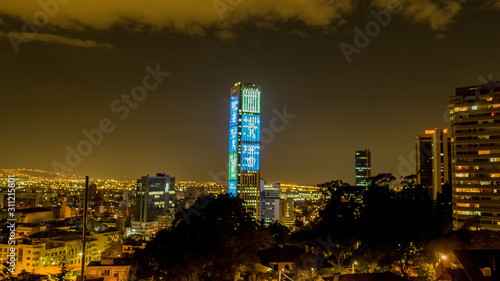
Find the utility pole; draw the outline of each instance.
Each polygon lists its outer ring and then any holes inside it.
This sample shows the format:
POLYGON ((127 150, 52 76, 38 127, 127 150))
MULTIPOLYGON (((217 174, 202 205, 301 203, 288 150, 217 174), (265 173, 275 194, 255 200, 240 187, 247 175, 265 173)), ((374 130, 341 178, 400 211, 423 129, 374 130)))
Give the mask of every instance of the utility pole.
POLYGON ((277 261, 278 277, 278 281, 281 281, 281 271, 279 265, 279 246, 277 242, 277 261))
POLYGON ((83 232, 82 243, 83 247, 82 254, 82 265, 81 269, 82 273, 82 281, 85 281, 85 259, 86 241, 87 221, 87 213, 88 209, 87 207, 88 201, 87 203, 88 194, 88 190, 89 178, 90 177, 86 176, 85 188, 84 197, 84 201, 83 228, 83 232))

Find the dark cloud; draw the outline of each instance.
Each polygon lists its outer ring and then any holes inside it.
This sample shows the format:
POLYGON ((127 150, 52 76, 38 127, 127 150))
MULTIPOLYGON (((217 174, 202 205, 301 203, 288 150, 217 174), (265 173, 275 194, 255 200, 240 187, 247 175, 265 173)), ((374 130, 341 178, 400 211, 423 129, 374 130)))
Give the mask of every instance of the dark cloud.
POLYGON ((8 34, 0 32, 0 37, 14 38, 12 40, 17 40, 20 38, 24 38, 25 40, 32 41, 49 42, 61 44, 68 45, 76 47, 93 48, 100 48, 113 49, 112 45, 108 43, 99 43, 93 40, 85 40, 73 38, 70 38, 58 35, 42 33, 24 33, 12 32, 8 34))

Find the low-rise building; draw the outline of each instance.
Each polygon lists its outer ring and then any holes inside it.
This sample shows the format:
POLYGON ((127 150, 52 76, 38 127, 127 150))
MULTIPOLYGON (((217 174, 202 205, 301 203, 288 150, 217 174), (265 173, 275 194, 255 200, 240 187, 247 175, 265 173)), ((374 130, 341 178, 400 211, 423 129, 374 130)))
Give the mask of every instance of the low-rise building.
POLYGON ((453 250, 452 253, 442 257, 441 262, 436 268, 436 280, 443 281, 489 281, 500 280, 500 250, 453 250))
POLYGON ((130 280, 130 274, 131 260, 126 258, 117 258, 113 259, 103 259, 100 261, 94 261, 89 264, 86 268, 86 278, 103 278, 103 281, 126 281, 130 280))

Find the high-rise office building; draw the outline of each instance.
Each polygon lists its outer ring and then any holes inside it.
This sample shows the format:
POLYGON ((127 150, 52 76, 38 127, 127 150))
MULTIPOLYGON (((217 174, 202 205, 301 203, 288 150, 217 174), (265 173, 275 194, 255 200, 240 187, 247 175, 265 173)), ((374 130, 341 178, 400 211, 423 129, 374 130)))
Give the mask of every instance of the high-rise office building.
POLYGON ((451 137, 447 135, 448 131, 447 129, 435 129, 431 130, 425 130, 425 135, 420 135, 416 136, 416 167, 417 183, 429 189, 431 197, 436 200, 438 193, 442 193, 442 186, 445 184, 451 184, 451 137))
POLYGON ((450 110, 452 146, 452 184, 453 206, 453 223, 455 230, 465 225, 471 229, 479 229, 500 230, 500 82, 491 82, 484 85, 456 88, 456 95, 448 98, 448 106, 450 110))
POLYGON ((294 203, 293 199, 289 198, 281 198, 280 205, 280 223, 285 226, 286 226, 290 229, 292 229, 294 224, 295 219, 294 212, 294 203))
POLYGON ((368 178, 371 177, 371 154, 369 149, 362 149, 360 150, 356 150, 355 159, 355 185, 358 186, 369 186, 370 184, 368 178))
POLYGON ((266 184, 261 187, 261 207, 260 218, 264 225, 266 226, 280 221, 281 210, 280 187, 280 182, 274 182, 276 183, 266 184))
POLYGON ((229 162, 228 191, 230 195, 237 196, 244 200, 244 204, 245 210, 251 214, 255 220, 259 220, 260 204, 260 99, 261 95, 260 88, 254 84, 250 83, 244 83, 238 82, 231 88, 230 101, 229 144, 229 162))
POLYGON ((169 191, 175 187, 175 178, 165 174, 157 173, 156 176, 144 176, 137 180, 136 197, 136 202, 135 219, 132 223, 132 229, 134 229, 137 234, 153 236, 158 229, 158 219, 168 214, 167 212, 169 205, 169 191))

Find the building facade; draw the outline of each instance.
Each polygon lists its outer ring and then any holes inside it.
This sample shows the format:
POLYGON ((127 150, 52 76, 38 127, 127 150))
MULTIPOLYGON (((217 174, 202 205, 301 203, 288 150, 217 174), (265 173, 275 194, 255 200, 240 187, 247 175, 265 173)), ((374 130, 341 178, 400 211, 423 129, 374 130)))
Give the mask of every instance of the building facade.
POLYGON ((135 219, 132 223, 132 231, 137 234, 150 236, 158 230, 158 218, 166 214, 169 206, 169 197, 170 191, 175 183, 175 178, 166 174, 158 173, 156 176, 144 176, 137 180, 136 201, 135 219))
POLYGON ((262 191, 261 192, 261 207, 260 218, 265 226, 272 224, 280 220, 281 211, 280 186, 280 182, 274 182, 276 183, 267 184, 261 187, 262 191))
POLYGON ((356 150, 355 159, 355 185, 358 186, 369 186, 370 184, 369 180, 368 180, 371 175, 371 154, 369 149, 363 149, 359 150, 356 150))
POLYGON ((450 111, 452 146, 452 184, 453 206, 453 223, 455 230, 464 226, 473 230, 479 229, 500 230, 500 82, 491 82, 484 85, 456 88, 456 95, 448 98, 448 106, 450 111))
POLYGON ((251 214, 255 220, 259 220, 260 206, 260 99, 261 95, 260 88, 254 84, 250 83, 244 83, 238 82, 231 88, 230 101, 229 144, 228 194, 236 196, 244 200, 244 206, 246 211, 251 214))
POLYGON ((436 200, 438 193, 442 193, 442 185, 451 183, 451 137, 447 134, 449 129, 435 129, 431 130, 425 130, 425 134, 416 136, 416 167, 417 183, 429 189, 431 197, 436 200))
POLYGON ((105 281, 126 281, 130 280, 130 274, 131 260, 126 258, 118 258, 114 259, 104 259, 97 261, 92 262, 87 266, 86 271, 86 278, 101 278, 105 281))
MULTIPOLYGON (((9 254, 15 258, 15 270, 16 274, 20 273, 24 271, 44 275, 55 274, 60 272, 60 264, 65 261, 71 268, 71 272, 68 277, 77 275, 81 267, 82 257, 82 240, 81 234, 75 234, 75 232, 68 231, 54 234, 47 232, 40 232, 25 239, 20 239, 16 241, 16 245, 0 244, 0 261, 10 260, 9 254)), ((106 248, 99 248, 97 241, 93 238, 88 238, 86 244, 85 257, 86 263, 99 260, 101 259, 101 252, 106 248)))
POLYGON ((295 221, 294 211, 295 209, 294 207, 294 203, 293 199, 287 198, 282 198, 280 202, 280 223, 285 226, 286 226, 290 229, 292 229, 295 221))

